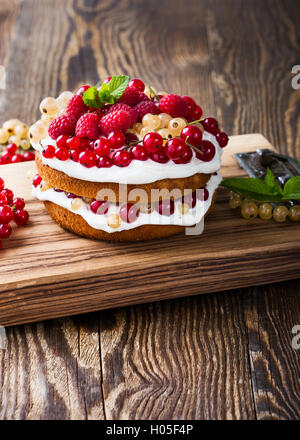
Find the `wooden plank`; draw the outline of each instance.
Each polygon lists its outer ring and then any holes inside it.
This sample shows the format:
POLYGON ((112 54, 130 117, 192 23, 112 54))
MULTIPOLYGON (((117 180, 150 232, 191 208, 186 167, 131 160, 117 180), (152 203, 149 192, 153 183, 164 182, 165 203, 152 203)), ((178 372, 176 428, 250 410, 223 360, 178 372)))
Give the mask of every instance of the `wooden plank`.
MULTIPOLYGON (((1 267, 0 296, 0 324, 8 325, 102 309, 182 296, 186 293, 195 294, 240 287, 296 277, 299 271, 300 238, 298 232, 299 225, 288 222, 283 225, 257 220, 246 222, 228 207, 226 191, 221 190, 213 211, 206 223, 204 235, 195 237, 179 236, 164 240, 140 243, 127 243, 115 244, 103 242, 97 242, 80 238, 62 230, 51 220, 39 201, 31 199, 31 182, 25 178, 26 172, 33 165, 29 163, 2 166, 2 175, 10 188, 26 199, 31 216, 31 223, 25 228, 17 229, 2 253, 3 261, 1 267), (180 272, 174 273, 173 266, 180 268, 180 272), (159 258, 163 248, 164 262, 159 258)), ((233 150, 239 142, 241 152, 255 147, 253 137, 257 137, 257 146, 268 145, 260 134, 233 139, 233 150)), ((230 144, 224 152, 224 176, 227 168, 232 171, 232 159, 227 158, 231 150, 230 144)), ((240 170, 235 168, 239 176, 240 170)))

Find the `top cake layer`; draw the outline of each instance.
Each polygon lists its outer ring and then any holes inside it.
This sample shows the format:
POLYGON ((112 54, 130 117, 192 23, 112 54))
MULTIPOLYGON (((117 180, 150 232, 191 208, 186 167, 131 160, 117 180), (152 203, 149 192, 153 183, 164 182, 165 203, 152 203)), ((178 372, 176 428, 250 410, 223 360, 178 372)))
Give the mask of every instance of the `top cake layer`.
POLYGON ((220 170, 222 149, 228 143, 228 136, 219 130, 217 121, 213 118, 202 118, 202 109, 192 98, 162 92, 157 94, 151 87, 146 87, 140 79, 129 80, 126 76, 108 77, 101 85, 94 87, 87 85, 81 87, 74 95, 70 92, 65 92, 56 99, 48 97, 43 100, 40 107, 42 118, 30 128, 29 134, 33 147, 41 153, 43 164, 62 172, 71 177, 85 181, 135 184, 147 184, 166 179, 186 178, 199 173, 210 174, 220 170))

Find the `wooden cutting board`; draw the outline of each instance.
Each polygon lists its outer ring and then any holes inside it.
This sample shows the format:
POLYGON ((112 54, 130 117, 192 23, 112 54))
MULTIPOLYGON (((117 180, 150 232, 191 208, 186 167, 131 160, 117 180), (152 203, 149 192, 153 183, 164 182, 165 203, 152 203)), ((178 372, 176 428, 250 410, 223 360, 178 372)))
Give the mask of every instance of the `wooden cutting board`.
MULTIPOLYGON (((41 203, 31 197, 31 182, 26 176, 35 166, 31 163, 0 166, 0 174, 5 180, 8 187, 14 190, 17 195, 25 198, 30 215, 30 223, 25 227, 16 229, 10 239, 4 242, 4 248, 0 253, 0 325, 6 326, 128 305, 262 284, 295 278, 300 275, 300 224, 289 222, 282 224, 258 219, 247 221, 241 218, 239 212, 228 207, 228 191, 220 187, 215 206, 205 222, 205 232, 199 236, 178 236, 151 242, 115 244, 81 238, 63 230, 52 221, 41 203)), ((245 175, 233 158, 232 153, 250 151, 260 147, 272 148, 268 141, 259 133, 232 137, 223 154, 222 177, 245 175)))

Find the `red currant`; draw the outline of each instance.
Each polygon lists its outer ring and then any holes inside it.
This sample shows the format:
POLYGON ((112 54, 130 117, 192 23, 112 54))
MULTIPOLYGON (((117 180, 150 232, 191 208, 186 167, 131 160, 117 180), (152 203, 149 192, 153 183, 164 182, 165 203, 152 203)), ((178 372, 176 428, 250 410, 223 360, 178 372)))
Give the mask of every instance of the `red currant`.
POLYGON ((201 119, 203 112, 202 108, 198 105, 196 105, 192 116, 192 120, 197 120, 201 119))
POLYGON ((213 118, 209 117, 205 119, 201 122, 201 123, 206 131, 212 134, 216 135, 218 132, 218 122, 213 118))
POLYGON ((229 138, 228 138, 227 134, 223 132, 220 132, 216 134, 216 138, 221 148, 224 148, 228 143, 229 138))
POLYGON ((4 189, 5 185, 4 181, 0 176, 0 191, 2 191, 4 189))
POLYGON ((91 210, 96 214, 101 215, 105 215, 108 211, 109 207, 109 203, 105 201, 102 201, 94 200, 90 205, 91 210))
POLYGON ((11 163, 19 163, 23 161, 23 156, 20 154, 14 154, 11 158, 11 163))
POLYGON ((92 141, 91 141, 87 138, 80 138, 80 144, 79 149, 83 150, 88 149, 91 147, 91 142, 94 142, 92 141))
POLYGON ((103 82, 103 83, 108 84, 110 81, 112 77, 110 76, 106 78, 105 78, 103 82))
POLYGON ((202 131, 197 127, 193 125, 189 125, 184 128, 183 129, 180 136, 187 143, 193 146, 197 147, 201 144, 202 138, 202 131))
POLYGON ((184 141, 182 139, 176 138, 172 138, 166 143, 165 150, 166 153, 169 158, 174 160, 178 160, 182 158, 182 156, 188 148, 184 141))
POLYGON ((60 160, 63 161, 65 161, 69 159, 69 152, 67 148, 65 147, 60 147, 62 148, 57 148, 55 152, 55 157, 60 160))
POLYGON ((7 153, 10 155, 14 155, 16 153, 17 149, 17 145, 13 143, 9 144, 8 144, 6 148, 7 153))
POLYGON ((34 187, 35 187, 39 186, 42 181, 42 179, 37 173, 33 178, 33 183, 34 187))
POLYGON ((152 160, 159 163, 165 163, 169 162, 169 159, 165 152, 162 150, 160 150, 154 153, 150 153, 149 155, 152 160))
POLYGON ((94 144, 93 148, 95 152, 98 156, 105 156, 109 154, 111 149, 111 145, 109 140, 105 138, 100 138, 94 142, 94 144))
POLYGON ((14 198, 13 190, 12 192, 10 189, 4 188, 6 189, 4 189, 0 192, 6 196, 8 205, 12 205, 11 204, 14 198))
POLYGON ((14 217, 14 213, 10 206, 0 206, 0 224, 6 224, 10 223, 13 219, 14 217))
POLYGON ((43 149, 42 154, 45 158, 50 159, 54 157, 55 157, 56 149, 54 146, 50 145, 46 145, 44 148, 44 151, 43 149))
POLYGON ((143 161, 147 160, 149 157, 148 153, 146 149, 139 145, 136 145, 132 147, 129 150, 134 159, 138 160, 143 161))
POLYGON ((1 154, 0 159, 0 164, 5 165, 11 163, 11 155, 5 151, 1 154))
POLYGON ((201 160, 205 162, 209 162, 210 161, 214 158, 215 154, 215 148, 213 144, 209 141, 205 140, 201 142, 203 143, 202 144, 200 150, 201 150, 201 154, 197 152, 196 153, 196 157, 201 160))
POLYGON ((27 223, 29 219, 29 215, 27 211, 23 210, 18 210, 14 212, 14 219, 15 223, 19 226, 23 226, 23 225, 27 224, 27 223))
POLYGON ((69 192, 70 193, 66 193, 66 197, 69 199, 74 199, 78 197, 73 193, 69 192))
POLYGON ((146 150, 151 153, 152 153, 156 152, 162 148, 163 144, 163 140, 162 136, 159 133, 153 132, 146 134, 143 139, 143 145, 146 150))
POLYGON ((142 92, 143 92, 145 88, 145 84, 140 79, 136 78, 132 79, 131 79, 128 84, 128 87, 133 87, 142 92))
POLYGON ((194 192, 184 195, 183 200, 184 203, 189 204, 187 205, 191 208, 194 208, 196 204, 196 193, 194 190, 194 192))
POLYGON ((208 199, 209 195, 209 193, 207 189, 205 187, 204 189, 200 189, 196 191, 197 194, 197 198, 201 201, 206 201, 208 199))
POLYGON ((111 158, 107 156, 100 156, 98 159, 97 163, 97 167, 100 168, 110 168, 113 164, 113 162, 111 158))
POLYGON ((121 218, 124 222, 131 223, 135 221, 138 218, 139 214, 139 210, 136 204, 132 203, 126 203, 121 206, 119 213, 121 218))
POLYGON ((120 151, 116 151, 113 155, 113 160, 114 164, 120 167, 126 167, 131 163, 132 159, 132 157, 130 153, 124 150, 118 150, 120 151))
POLYGON ((14 210, 20 210, 24 209, 25 205, 24 199, 19 197, 18 197, 14 199, 12 203, 12 206, 14 210))
POLYGON ((35 159, 35 155, 34 153, 30 151, 26 151, 23 156, 23 160, 26 161, 33 161, 35 159))
POLYGON ((83 96, 83 94, 92 86, 88 85, 84 85, 80 87, 75 93, 77 95, 83 96))
POLYGON ((157 209, 159 213, 159 214, 167 216, 169 216, 173 214, 175 210, 175 205, 173 200, 161 200, 158 204, 157 209))
POLYGON ((122 147, 125 143, 125 135, 120 131, 114 130, 108 135, 108 139, 110 143, 112 149, 118 149, 122 147))
POLYGON ((79 160, 79 158, 80 150, 76 149, 77 150, 70 150, 69 155, 70 153, 70 159, 74 161, 74 162, 78 162, 79 160))
POLYGON ((70 137, 66 140, 66 144, 65 146, 70 149, 76 149, 80 147, 81 147, 82 143, 81 142, 81 138, 80 138, 76 136, 72 136, 74 137, 70 137))
POLYGON ((182 154, 180 159, 176 160, 174 160, 174 163, 179 164, 184 164, 188 163, 192 160, 193 154, 192 149, 189 147, 187 147, 185 151, 182 154))
POLYGON ((79 160, 80 164, 88 168, 90 168, 96 165, 97 161, 97 157, 96 157, 95 153, 89 150, 84 150, 86 151, 81 152, 79 156, 79 160))
POLYGON ((183 96, 183 98, 187 104, 187 116, 188 118, 192 118, 196 105, 195 101, 190 97, 186 96, 183 96))
POLYGON ((125 141, 127 145, 129 145, 133 142, 134 142, 138 141, 138 137, 133 133, 130 132, 126 133, 125 134, 125 141))
POLYGON ((0 237, 1 239, 5 239, 9 238, 12 232, 12 229, 10 225, 8 224, 4 224, 0 225, 0 237))
POLYGON ((5 194, 0 193, 0 206, 7 205, 7 196, 6 198, 5 194))
POLYGON ((69 136, 67 135, 61 135, 57 138, 56 143, 58 148, 62 148, 67 147, 67 141, 69 140, 69 136))

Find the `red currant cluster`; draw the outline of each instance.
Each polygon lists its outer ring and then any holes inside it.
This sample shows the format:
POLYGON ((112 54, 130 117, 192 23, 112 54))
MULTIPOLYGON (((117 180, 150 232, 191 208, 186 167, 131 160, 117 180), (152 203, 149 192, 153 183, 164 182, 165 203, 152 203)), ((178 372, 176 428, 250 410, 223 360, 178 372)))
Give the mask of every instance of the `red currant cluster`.
POLYGON ((1 153, 0 158, 0 165, 23 162, 28 161, 32 161, 36 158, 35 157, 34 153, 30 151, 27 151, 22 154, 21 153, 17 153, 17 149, 18 149, 17 145, 13 143, 6 145, 6 150, 1 153))
MULTIPOLYGON (((210 142, 201 138, 203 129, 213 134, 222 148, 226 146, 228 139, 227 135, 219 130, 217 121, 212 118, 200 119, 202 115, 202 109, 191 97, 172 94, 156 94, 151 87, 147 94, 145 84, 139 79, 135 78, 130 81, 119 101, 113 104, 106 104, 99 108, 88 107, 83 100, 83 96, 91 86, 87 85, 81 86, 69 101, 64 114, 53 119, 48 130, 50 137, 56 140, 56 148, 52 145, 46 145, 42 153, 45 158, 49 159, 56 158, 63 161, 70 159, 88 168, 95 167, 108 168, 114 165, 121 167, 126 167, 134 160, 144 161, 148 159, 161 163, 166 163, 171 160, 178 165, 190 162, 195 151, 196 157, 204 161, 211 161, 215 155, 215 146, 210 142)), ((104 84, 109 84, 111 77, 104 79, 104 84)), ((43 110, 47 110, 47 101, 43 105, 43 110)))
POLYGON ((18 226, 23 226, 28 222, 29 216, 28 211, 24 210, 25 204, 24 200, 18 197, 14 199, 14 195, 12 191, 6 188, 3 180, 0 176, 0 251, 2 247, 1 239, 5 239, 9 238, 12 232, 12 228, 10 224, 13 219, 18 226))

